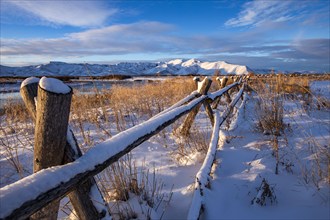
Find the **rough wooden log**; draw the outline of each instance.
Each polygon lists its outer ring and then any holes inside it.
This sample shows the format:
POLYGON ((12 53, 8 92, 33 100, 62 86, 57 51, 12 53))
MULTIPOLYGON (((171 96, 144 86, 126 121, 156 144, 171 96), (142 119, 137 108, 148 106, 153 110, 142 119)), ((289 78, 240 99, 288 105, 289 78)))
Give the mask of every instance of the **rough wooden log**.
POLYGON ((210 174, 212 167, 213 164, 215 160, 214 159, 216 155, 216 150, 218 145, 220 125, 220 115, 217 109, 214 114, 215 114, 215 124, 213 127, 212 135, 207 154, 201 168, 200 169, 196 175, 195 184, 195 191, 194 191, 192 200, 187 219, 199 219, 200 216, 203 212, 203 197, 205 188, 210 184, 209 180, 210 178, 210 174))
MULTIPOLYGON (((106 203, 98 187, 94 177, 91 177, 81 184, 76 186, 73 191, 68 194, 70 201, 73 206, 76 213, 80 220, 90 220, 106 218, 110 216, 110 214, 106 207, 106 203), (91 189, 94 187, 98 188, 94 195, 92 194, 91 189)), ((82 156, 82 153, 72 132, 70 128, 68 131, 63 164, 72 162, 82 156)))
MULTIPOLYGON (((34 168, 34 173, 46 168, 62 164, 66 140, 72 93, 72 89, 61 82, 62 81, 57 80, 57 85, 63 86, 63 90, 55 90, 47 85, 56 79, 42 78, 43 85, 39 83, 36 110, 36 117, 35 136, 33 170, 34 168)), ((52 219, 56 220, 57 218, 60 200, 55 200, 31 216, 30 219, 52 219)))
POLYGON ((215 118, 215 125, 214 125, 210 143, 208 151, 202 166, 198 172, 196 176, 195 183, 195 189, 192 201, 191 206, 188 213, 188 219, 199 219, 204 210, 204 203, 202 198, 204 194, 204 190, 209 187, 209 179, 212 166, 214 162, 214 159, 216 155, 216 149, 218 145, 220 127, 231 113, 234 107, 237 103, 239 99, 243 94, 244 88, 241 88, 239 92, 233 100, 228 106, 224 113, 220 116, 217 110, 215 112, 216 117, 215 118))
MULTIPOLYGON (((100 204, 105 202, 100 191, 98 193, 97 197, 103 199, 102 201, 96 201, 91 197, 90 192, 93 186, 97 187, 96 182, 94 178, 90 178, 80 185, 75 188, 72 192, 68 194, 70 201, 74 208, 79 219, 99 219, 108 215, 109 215, 105 207, 101 210, 98 210, 93 202, 94 201, 100 204)), ((35 122, 36 110, 35 99, 37 96, 38 87, 39 79, 34 77, 30 77, 23 81, 21 87, 20 92, 23 100, 27 109, 31 116, 35 122)), ((64 164, 72 162, 83 155, 78 145, 73 133, 71 129, 68 129, 67 138, 65 147, 65 151, 63 161, 64 164)))
MULTIPOLYGON (((219 89, 223 89, 226 85, 228 81, 228 77, 223 77, 221 80, 220 77, 217 77, 216 80, 219 87, 219 89)), ((216 99, 212 107, 214 109, 216 109, 219 103, 220 103, 221 97, 220 97, 216 99)), ((231 101, 230 97, 228 93, 229 92, 225 92, 225 94, 224 94, 226 98, 227 103, 229 104, 231 101)))
POLYGON ((22 98, 29 113, 33 120, 34 121, 35 121, 36 115, 36 107, 34 98, 37 97, 37 93, 38 89, 39 78, 33 77, 29 77, 23 81, 21 85, 20 92, 22 98))
MULTIPOLYGON (((234 82, 239 82, 239 81, 241 78, 241 76, 236 76, 234 80, 234 82)), ((238 93, 240 89, 237 87, 236 86, 236 90, 238 93)))
POLYGON ((212 126, 214 125, 214 116, 213 112, 212 107, 211 107, 209 102, 205 101, 204 103, 203 101, 203 105, 207 114, 210 119, 212 126))
POLYGON ((229 94, 230 91, 226 91, 225 95, 224 93, 226 100, 226 101, 228 104, 231 103, 232 100, 229 94))
MULTIPOLYGON (((84 182, 78 186, 75 187, 73 191, 68 194, 70 201, 72 204, 79 218, 79 219, 83 220, 96 219, 101 219, 109 215, 108 209, 104 209, 104 202, 105 201, 99 200, 104 198, 102 197, 94 198, 95 200, 94 201, 100 204, 102 208, 101 210, 98 210, 93 202, 92 194, 91 190, 93 187, 97 187, 97 185, 93 177, 90 177, 84 182)), ((99 189, 97 188, 98 192, 96 193, 99 193, 99 189)))
POLYGON ((196 88, 198 88, 198 83, 201 82, 199 77, 194 77, 193 80, 195 83, 196 88))
MULTIPOLYGON (((184 136, 188 136, 189 134, 190 129, 201 106, 202 103, 198 105, 188 114, 183 123, 178 129, 179 129, 179 133, 184 136)), ((206 95, 211 85, 212 81, 212 80, 207 77, 203 80, 203 81, 198 83, 197 86, 197 90, 200 94, 201 95, 206 95)), ((214 121, 213 117, 213 113, 211 113, 212 120, 210 117, 212 123, 212 125, 214 121)), ((194 81, 197 81, 196 78, 194 78, 194 81)), ((208 115, 210 114, 209 112, 208 115)))
MULTIPOLYGON (((103 159, 93 166, 93 169, 87 169, 75 174, 70 174, 71 170, 79 169, 81 162, 85 160, 81 157, 78 162, 74 162, 52 171, 52 173, 47 172, 50 177, 51 174, 60 175, 64 175, 65 179, 58 180, 49 190, 43 189, 43 193, 33 194, 33 198, 28 200, 20 201, 15 200, 15 204, 11 203, 9 211, 7 207, 0 206, 0 218, 7 219, 14 219, 28 217, 29 215, 55 199, 60 198, 64 195, 72 190, 75 186, 80 184, 89 178, 97 174, 139 145, 165 128, 190 111, 195 107, 203 102, 208 97, 200 97, 185 106, 178 107, 176 112, 169 112, 159 117, 161 118, 156 121, 152 119, 125 131, 117 135, 114 140, 115 146, 121 150, 104 160, 103 159), (124 142, 127 138, 127 134, 131 134, 134 139, 130 140, 129 144, 124 142), (151 126, 153 130, 148 130, 151 126)), ((6 189, 2 189, 3 198, 7 197, 11 198, 13 192, 16 190, 17 184, 8 185, 6 189)), ((38 179, 46 173, 36 174, 32 177, 26 177, 27 182, 24 187, 28 188, 32 186, 37 187, 38 182, 32 182, 28 179, 38 179)), ((18 190, 26 190, 20 186, 19 186, 18 190)), ((111 145, 111 140, 107 143, 111 145)), ((82 156, 86 159, 86 155, 82 156)))

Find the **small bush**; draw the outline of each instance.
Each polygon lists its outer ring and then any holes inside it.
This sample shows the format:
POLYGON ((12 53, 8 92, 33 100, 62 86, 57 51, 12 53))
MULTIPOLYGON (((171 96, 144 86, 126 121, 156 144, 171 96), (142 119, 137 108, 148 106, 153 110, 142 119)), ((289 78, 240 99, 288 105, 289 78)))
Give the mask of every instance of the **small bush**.
POLYGON ((29 121, 30 117, 28 112, 26 108, 25 107, 23 102, 19 102, 11 100, 9 100, 4 104, 3 108, 2 113, 5 117, 5 119, 9 124, 13 122, 21 122, 21 123, 29 121))
POLYGON ((283 83, 281 77, 277 77, 279 78, 274 82, 266 83, 267 84, 260 83, 256 91, 259 97, 258 98, 256 107, 256 115, 258 119, 258 127, 262 130, 264 134, 269 135, 274 135, 279 136, 281 132, 283 132, 284 128, 283 117, 283 92, 280 88, 283 83))
POLYGON ((266 206, 268 200, 271 203, 269 204, 277 203, 276 194, 275 196, 274 188, 270 186, 270 184, 264 179, 263 179, 260 187, 258 188, 257 189, 257 195, 253 199, 251 202, 253 204, 257 204, 261 206, 266 206))

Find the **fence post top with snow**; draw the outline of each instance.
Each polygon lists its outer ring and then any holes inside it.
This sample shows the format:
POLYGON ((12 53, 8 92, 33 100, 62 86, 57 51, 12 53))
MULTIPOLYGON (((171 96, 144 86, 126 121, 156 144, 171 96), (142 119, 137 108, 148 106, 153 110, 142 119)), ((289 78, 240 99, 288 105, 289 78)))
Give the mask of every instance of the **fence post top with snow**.
POLYGON ((202 80, 204 81, 197 81, 197 90, 199 93, 204 95, 207 94, 208 91, 211 85, 212 81, 209 77, 206 77, 202 80))
POLYGON ((30 78, 26 78, 23 82, 22 80, 21 87, 19 88, 23 88, 23 87, 28 85, 31 84, 35 83, 39 83, 40 79, 36 77, 28 77, 30 78))
POLYGON ((55 93, 58 94, 67 94, 72 92, 72 88, 64 83, 62 81, 55 78, 52 78, 42 77, 39 82, 39 87, 49 92, 55 93))

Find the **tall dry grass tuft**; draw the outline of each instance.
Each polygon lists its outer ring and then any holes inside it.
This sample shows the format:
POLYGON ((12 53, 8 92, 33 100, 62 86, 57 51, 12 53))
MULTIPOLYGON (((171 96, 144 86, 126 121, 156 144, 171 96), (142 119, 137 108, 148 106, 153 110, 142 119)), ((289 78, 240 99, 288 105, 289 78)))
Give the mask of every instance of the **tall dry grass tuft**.
POLYGON ((162 111, 167 107, 173 104, 190 93, 195 89, 193 81, 189 78, 179 77, 180 78, 171 79, 149 83, 141 85, 141 84, 134 86, 130 87, 124 86, 113 86, 110 107, 113 111, 118 129, 120 130, 122 129, 118 124, 125 123, 126 119, 130 119, 132 121, 136 121, 136 117, 140 117, 144 116, 151 117, 156 114, 162 111))
POLYGON ((9 182, 12 182, 18 178, 22 178, 31 173, 32 161, 31 162, 31 167, 25 167, 24 155, 28 157, 31 157, 34 142, 33 141, 33 135, 34 129, 32 121, 29 117, 28 113, 22 103, 11 100, 8 100, 4 105, 2 115, 0 115, 0 142, 1 160, 3 159, 7 161, 7 164, 3 164, 2 166, 6 167, 5 171, 3 170, 0 177, 0 185, 2 186, 9 182))
POLYGON ((82 137, 84 141, 83 145, 88 148, 95 143, 91 139, 89 132, 89 126, 96 126, 98 133, 103 134, 102 139, 111 137, 112 135, 110 131, 110 128, 112 125, 110 121, 110 114, 108 110, 107 111, 111 97, 111 90, 104 89, 98 90, 95 88, 93 93, 87 94, 82 94, 78 91, 75 90, 72 99, 70 121, 70 123, 74 126, 75 130, 79 132, 82 137))
POLYGON ((255 90, 258 94, 258 98, 256 106, 256 114, 258 122, 258 128, 266 135, 272 135, 273 141, 273 155, 275 156, 276 160, 275 174, 278 174, 278 167, 280 162, 279 153, 279 142, 278 138, 284 131, 285 126, 283 120, 283 90, 282 90, 284 83, 283 76, 279 74, 273 79, 265 83, 259 82, 258 86, 255 87, 255 90))
POLYGON ((6 121, 8 124, 20 122, 21 123, 28 122, 30 119, 29 113, 28 112, 24 105, 24 103, 15 101, 8 99, 4 105, 3 105, 1 114, 0 116, 6 116, 4 117, 6 121))
POLYGON ((157 211, 162 202, 166 204, 170 202, 172 193, 164 193, 163 188, 164 184, 157 178, 157 174, 154 168, 150 173, 150 171, 143 162, 140 168, 137 167, 136 163, 131 154, 128 154, 117 162, 113 164, 100 174, 98 176, 98 183, 105 196, 106 194, 106 200, 111 204, 113 216, 114 219, 120 219, 137 218, 136 211, 137 213, 136 207, 131 206, 131 202, 137 199, 140 205, 140 209, 146 209, 144 213, 146 219, 150 219, 151 215, 151 212, 157 211))
MULTIPOLYGON (((178 129, 173 129, 174 132, 172 134, 175 142, 176 147, 170 154, 178 164, 183 165, 195 164, 197 162, 202 162, 208 150, 209 146, 211 130, 211 126, 209 127, 200 127, 200 125, 194 123, 192 127, 188 136, 183 136, 179 133, 177 133, 178 129)), ((174 127, 180 127, 180 121, 175 123, 174 127)))
POLYGON ((279 136, 284 129, 283 116, 283 90, 281 89, 283 85, 283 79, 279 74, 276 79, 277 80, 272 80, 266 83, 264 83, 261 81, 254 85, 254 90, 258 93, 258 98, 256 107, 256 115, 258 119, 258 126, 264 134, 268 135, 272 135, 279 136))
MULTIPOLYGON (((328 111, 326 98, 322 97, 317 97, 313 95, 310 88, 311 78, 304 76, 291 77, 281 74, 272 76, 271 78, 255 78, 250 84, 251 88, 258 93, 259 98, 256 105, 256 114, 258 121, 258 128, 264 133, 272 136, 273 155, 276 157, 276 164, 275 173, 278 174, 278 165, 284 162, 280 162, 279 153, 279 136, 283 134, 286 126, 283 122, 283 101, 286 100, 290 102, 296 100, 300 101, 302 104, 302 109, 307 116, 310 109, 324 109, 328 111)), ((306 135, 304 143, 308 145, 308 149, 310 157, 308 164, 303 163, 303 161, 297 161, 301 168, 302 175, 305 183, 313 183, 317 189, 320 189, 320 184, 325 181, 330 183, 330 164, 329 166, 330 154, 326 147, 321 144, 319 140, 310 133, 307 129, 303 134, 306 135)), ((293 164, 289 163, 291 167, 293 164)))

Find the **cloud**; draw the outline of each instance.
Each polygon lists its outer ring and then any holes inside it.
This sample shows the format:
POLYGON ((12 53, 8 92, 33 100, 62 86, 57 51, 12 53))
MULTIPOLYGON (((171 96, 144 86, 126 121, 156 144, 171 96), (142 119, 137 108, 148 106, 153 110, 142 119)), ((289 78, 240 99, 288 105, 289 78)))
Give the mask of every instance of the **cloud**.
POLYGON ((293 68, 294 66, 299 69, 304 66, 310 67, 309 70, 329 70, 329 39, 325 38, 297 39, 293 41, 283 40, 265 39, 259 32, 237 35, 230 38, 222 35, 212 35, 214 36, 202 35, 185 36, 178 35, 176 27, 170 24, 152 21, 141 21, 136 23, 124 24, 120 24, 68 34, 63 37, 42 39, 1 39, 1 47, 0 49, 2 62, 9 62, 16 59, 21 61, 25 57, 46 58, 49 60, 81 60, 85 61, 92 57, 98 57, 105 60, 114 59, 125 59, 125 57, 139 57, 143 56, 147 59, 154 59, 151 57, 180 57, 184 58, 199 57, 207 57, 247 65, 253 68, 269 68, 273 67, 279 69, 293 68), (311 68, 312 63, 314 68, 311 68))
POLYGON ((300 54, 295 51, 287 51, 285 54, 285 52, 273 54, 270 56, 253 56, 250 54, 234 54, 230 55, 226 54, 222 54, 207 56, 200 56, 201 59, 217 61, 215 60, 225 60, 228 62, 237 64, 246 65, 254 70, 263 69, 273 69, 281 71, 302 71, 306 70, 309 71, 330 72, 330 65, 329 60, 323 59, 314 59, 316 58, 310 59, 311 58, 306 59, 306 56, 301 56, 299 57, 295 56, 300 54))
POLYGON ((238 27, 245 26, 258 26, 264 23, 268 22, 272 22, 276 23, 289 21, 294 19, 302 15, 300 15, 306 7, 306 3, 305 5, 304 2, 290 1, 275 0, 269 1, 253 0, 255 1, 248 2, 243 5, 243 10, 239 12, 238 16, 230 19, 225 22, 226 26, 238 27))
POLYGON ((300 39, 302 40, 298 40, 293 43, 294 48, 299 52, 303 54, 305 54, 309 56, 313 56, 313 57, 322 59, 323 58, 327 59, 330 63, 330 39, 300 39))
POLYGON ((168 34, 174 27, 165 23, 155 22, 136 22, 138 23, 114 25, 102 28, 88 30, 82 32, 72 33, 60 38, 36 39, 1 39, 2 46, 1 49, 1 55, 24 55, 40 55, 42 54, 66 56, 75 55, 89 55, 112 54, 137 53, 142 52, 151 52, 174 51, 179 39, 168 34))
POLYGON ((253 41, 251 46, 249 43, 244 43, 241 39, 237 39, 232 42, 223 42, 226 46, 221 50, 215 50, 211 52, 199 55, 201 59, 214 61, 219 60, 223 60, 234 63, 246 65, 253 69, 260 69, 264 68, 269 69, 273 68, 278 70, 299 71, 305 70, 325 72, 330 72, 330 40, 327 38, 316 38, 314 39, 303 39, 291 41, 285 40, 272 40, 262 41, 258 38, 259 42, 256 47, 253 41))
POLYGON ((66 1, 60 0, 52 1, 33 1, 25 0, 23 1, 4 1, 2 5, 3 6, 20 12, 24 11, 26 15, 24 16, 28 17, 32 15, 38 18, 43 21, 49 22, 56 25, 65 25, 87 27, 101 26, 105 23, 107 18, 115 14, 119 10, 115 9, 110 9, 105 6, 102 2, 98 1, 66 1), (7 7, 5 3, 9 5, 7 7))
POLYGON ((1 39, 2 44, 1 51, 1 55, 5 56, 24 55, 41 55, 64 56, 68 56, 110 55, 115 55, 141 53, 155 54, 159 53, 184 54, 209 53, 217 52, 234 51, 238 49, 234 39, 225 39, 221 37, 199 36, 180 36, 175 34, 176 27, 172 25, 164 23, 152 21, 143 21, 139 22, 126 24, 120 24, 68 34, 63 37, 58 38, 36 39, 1 39))

